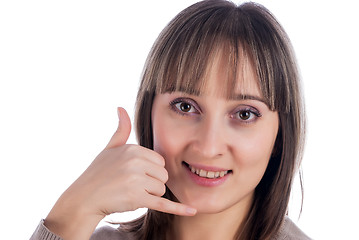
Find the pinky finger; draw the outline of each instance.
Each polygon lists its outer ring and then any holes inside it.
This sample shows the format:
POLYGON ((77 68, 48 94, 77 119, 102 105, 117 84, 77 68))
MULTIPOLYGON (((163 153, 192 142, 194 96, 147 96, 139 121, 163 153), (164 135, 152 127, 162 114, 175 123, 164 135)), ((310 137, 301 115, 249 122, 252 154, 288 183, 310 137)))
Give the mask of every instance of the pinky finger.
POLYGON ((171 201, 165 198, 160 197, 151 195, 149 195, 148 198, 148 203, 146 207, 155 210, 167 213, 184 216, 194 216, 197 212, 197 210, 184 204, 179 203, 171 201))

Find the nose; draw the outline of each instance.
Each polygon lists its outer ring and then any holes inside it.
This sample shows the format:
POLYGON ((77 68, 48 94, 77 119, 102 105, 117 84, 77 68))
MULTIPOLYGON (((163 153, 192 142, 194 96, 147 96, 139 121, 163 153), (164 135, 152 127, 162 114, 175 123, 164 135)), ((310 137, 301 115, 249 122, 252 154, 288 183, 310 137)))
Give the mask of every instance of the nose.
POLYGON ((197 131, 195 133, 194 140, 192 144, 193 150, 201 157, 208 159, 217 158, 225 154, 228 148, 228 145, 226 139, 226 131, 225 124, 223 119, 217 118, 208 118, 201 121, 197 127, 197 131))

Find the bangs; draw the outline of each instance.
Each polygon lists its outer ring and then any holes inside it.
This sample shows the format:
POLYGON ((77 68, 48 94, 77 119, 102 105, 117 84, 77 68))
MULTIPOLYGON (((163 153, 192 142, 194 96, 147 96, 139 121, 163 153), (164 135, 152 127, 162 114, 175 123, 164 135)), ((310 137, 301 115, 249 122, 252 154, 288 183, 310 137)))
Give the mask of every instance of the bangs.
MULTIPOLYGON (((166 71, 163 76, 162 81, 157 81, 156 93, 161 93, 177 91, 183 92, 194 95, 201 95, 208 90, 210 75, 213 69, 217 70, 220 73, 215 86, 219 86, 216 90, 217 94, 228 99, 233 99, 239 95, 245 95, 247 89, 252 80, 246 78, 246 69, 253 68, 253 64, 248 55, 240 45, 231 43, 228 39, 218 38, 203 43, 199 46, 194 46, 191 50, 191 44, 184 44, 183 54, 179 56, 172 55, 173 64, 167 66, 166 71)), ((255 78, 255 84, 259 84, 257 76, 255 78)))
POLYGON ((263 99, 271 110, 288 112, 290 108, 290 86, 289 82, 291 78, 297 78, 296 65, 292 53, 289 40, 283 29, 279 29, 277 21, 265 8, 255 7, 251 4, 243 4, 238 7, 231 2, 221 3, 221 7, 185 9, 185 13, 177 15, 162 32, 156 42, 148 58, 144 74, 144 84, 147 88, 142 90, 152 91, 156 94, 177 91, 185 92, 189 94, 200 95, 205 91, 207 84, 207 74, 214 65, 215 58, 220 56, 221 71, 223 75, 220 79, 220 94, 230 99, 236 95, 235 90, 245 91, 245 89, 240 89, 239 86, 245 86, 246 80, 244 68, 250 64, 255 73, 259 88, 263 99))
MULTIPOLYGON (((184 22, 183 27, 175 29, 171 35, 173 39, 168 39, 172 44, 163 52, 167 53, 161 64, 162 65, 159 77, 156 83, 156 93, 161 93, 177 91, 185 92, 189 94, 200 95, 206 90, 207 85, 208 75, 211 70, 216 64, 220 64, 221 72, 225 73, 219 78, 221 89, 217 89, 221 95, 230 98, 235 96, 234 91, 240 79, 245 79, 239 76, 243 69, 244 64, 248 64, 248 57, 244 48, 239 40, 238 27, 236 23, 232 21, 234 12, 227 9, 215 9, 204 13, 197 17, 184 22), (217 58, 220 62, 216 62, 217 58)), ((170 24, 167 28, 171 28, 170 24)))

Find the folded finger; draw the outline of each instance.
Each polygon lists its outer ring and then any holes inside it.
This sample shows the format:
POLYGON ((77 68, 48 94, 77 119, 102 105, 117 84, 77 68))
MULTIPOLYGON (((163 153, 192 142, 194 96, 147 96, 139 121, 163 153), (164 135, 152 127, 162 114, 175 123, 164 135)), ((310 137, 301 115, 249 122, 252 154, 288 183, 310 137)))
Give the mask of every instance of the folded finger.
POLYGON ((146 184, 145 189, 149 194, 160 197, 165 194, 166 189, 165 184, 162 182, 156 179, 153 178, 151 179, 144 184, 146 184))
POLYGON ((147 175, 158 180, 163 184, 165 184, 168 180, 168 173, 166 169, 162 166, 160 166, 156 164, 150 163, 152 164, 148 164, 148 168, 147 166, 144 170, 146 174, 147 175))

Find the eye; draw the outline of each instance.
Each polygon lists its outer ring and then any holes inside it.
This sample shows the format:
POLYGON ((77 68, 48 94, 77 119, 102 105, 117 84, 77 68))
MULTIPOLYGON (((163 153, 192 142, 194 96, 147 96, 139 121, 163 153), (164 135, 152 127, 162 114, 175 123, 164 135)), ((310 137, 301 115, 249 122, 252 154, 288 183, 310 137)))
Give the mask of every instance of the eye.
POLYGON ((180 111, 188 113, 189 112, 194 112, 193 109, 193 108, 190 104, 185 102, 183 102, 179 103, 175 104, 175 105, 180 111))
POLYGON ((198 109, 197 111, 197 106, 195 102, 194 101, 190 99, 179 98, 174 100, 170 103, 171 108, 176 112, 183 115, 186 114, 192 114, 199 113, 198 109))
POLYGON ((247 110, 243 110, 245 111, 239 111, 238 114, 239 118, 246 121, 253 118, 254 116, 255 115, 251 112, 247 110))
POLYGON ((243 123, 250 123, 256 121, 260 116, 261 118, 261 114, 258 110, 251 107, 247 107, 243 108, 242 106, 242 109, 237 110, 231 115, 231 119, 232 118, 239 121, 243 123))

